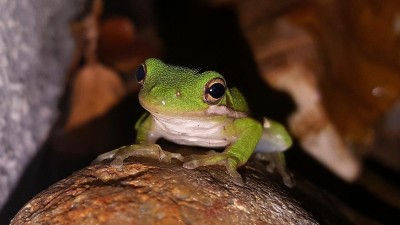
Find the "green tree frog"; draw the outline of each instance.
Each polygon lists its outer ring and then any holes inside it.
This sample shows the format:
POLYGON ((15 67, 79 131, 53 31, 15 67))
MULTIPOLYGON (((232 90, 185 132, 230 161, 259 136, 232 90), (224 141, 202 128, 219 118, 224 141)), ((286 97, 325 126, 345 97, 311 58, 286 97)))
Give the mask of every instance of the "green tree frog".
POLYGON ((288 133, 282 125, 274 121, 263 118, 261 122, 249 116, 249 108, 243 95, 235 88, 228 88, 224 77, 219 73, 212 71, 203 72, 182 67, 168 65, 157 59, 150 58, 140 65, 136 72, 136 80, 142 87, 139 93, 139 102, 148 112, 143 115, 136 124, 137 134, 136 144, 123 147, 99 156, 95 161, 101 161, 105 159, 114 159, 111 164, 117 167, 121 167, 125 158, 132 156, 145 156, 156 157, 164 161, 169 161, 174 158, 184 161, 183 167, 190 169, 210 165, 223 165, 236 182, 242 181, 241 176, 236 169, 245 164, 254 151, 269 153, 270 169, 276 168, 281 174, 286 185, 292 186, 292 180, 286 171, 283 151, 291 146, 292 141, 288 133), (214 152, 204 155, 191 156, 189 161, 179 154, 163 151, 156 142, 160 137, 178 144, 211 148, 225 148, 222 152, 214 152))

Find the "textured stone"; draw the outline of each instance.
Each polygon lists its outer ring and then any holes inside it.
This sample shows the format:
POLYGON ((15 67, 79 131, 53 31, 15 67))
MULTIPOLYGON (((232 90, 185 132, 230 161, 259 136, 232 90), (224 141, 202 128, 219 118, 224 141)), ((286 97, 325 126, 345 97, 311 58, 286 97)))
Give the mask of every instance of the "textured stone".
MULTIPOLYGON (((265 171, 265 164, 253 159, 240 170, 245 179, 245 185, 238 185, 233 182, 221 166, 208 166, 193 170, 189 170, 182 167, 180 162, 161 163, 157 160, 142 158, 129 158, 120 171, 105 162, 98 165, 88 167, 57 183, 38 195, 24 206, 10 223, 14 225, 23 224, 320 224, 354 224, 349 218, 354 219, 358 217, 343 209, 337 200, 326 196, 324 192, 313 187, 309 183, 299 180, 298 186, 290 189, 281 184, 281 177, 270 174, 265 171)), ((356 224, 369 224, 367 220, 356 224)))

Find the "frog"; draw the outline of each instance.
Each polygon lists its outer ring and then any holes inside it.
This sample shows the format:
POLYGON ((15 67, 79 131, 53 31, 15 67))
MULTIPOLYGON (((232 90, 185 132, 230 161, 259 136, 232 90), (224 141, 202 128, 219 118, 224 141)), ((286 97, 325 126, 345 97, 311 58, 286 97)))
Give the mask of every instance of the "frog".
POLYGON ((243 180, 237 169, 245 164, 254 152, 270 162, 268 167, 269 171, 277 170, 281 175, 286 186, 293 186, 294 182, 290 173, 286 171, 284 153, 292 144, 291 136, 282 124, 267 118, 256 119, 251 116, 248 104, 243 94, 235 87, 228 87, 225 78, 219 73, 215 71, 203 71, 180 66, 169 65, 156 58, 149 58, 137 68, 135 76, 141 87, 138 96, 140 105, 147 111, 136 123, 135 128, 137 132, 136 144, 125 146, 97 157, 97 162, 107 159, 113 159, 111 165, 118 168, 122 166, 125 159, 132 156, 141 156, 157 158, 161 161, 170 162, 173 158, 183 162, 183 168, 192 169, 204 166, 219 165, 224 166, 227 172, 236 183, 243 183, 243 180), (181 154, 164 151, 156 142, 161 138, 180 145, 205 147, 211 149, 222 149, 222 151, 210 151, 206 154, 193 155, 184 158, 181 154))

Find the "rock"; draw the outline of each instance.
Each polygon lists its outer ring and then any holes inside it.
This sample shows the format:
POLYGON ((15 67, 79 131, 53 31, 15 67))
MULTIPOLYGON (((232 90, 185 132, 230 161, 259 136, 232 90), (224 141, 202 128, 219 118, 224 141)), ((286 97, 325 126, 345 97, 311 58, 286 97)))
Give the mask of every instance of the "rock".
POLYGON ((107 162, 87 167, 48 188, 26 204, 12 220, 10 224, 129 224, 317 224, 321 222, 325 224, 354 224, 334 206, 333 210, 314 199, 308 200, 310 196, 317 195, 316 191, 309 188, 305 188, 311 195, 305 194, 301 187, 306 187, 304 182, 300 182, 300 187, 288 188, 283 185, 280 177, 266 172, 264 163, 253 159, 239 170, 245 179, 245 185, 238 185, 232 182, 222 166, 208 166, 193 170, 186 169, 181 166, 181 162, 161 163, 157 160, 145 158, 129 158, 125 163, 121 172, 107 162), (305 209, 303 205, 311 205, 312 209, 305 209), (305 204, 298 199, 310 202, 305 204))

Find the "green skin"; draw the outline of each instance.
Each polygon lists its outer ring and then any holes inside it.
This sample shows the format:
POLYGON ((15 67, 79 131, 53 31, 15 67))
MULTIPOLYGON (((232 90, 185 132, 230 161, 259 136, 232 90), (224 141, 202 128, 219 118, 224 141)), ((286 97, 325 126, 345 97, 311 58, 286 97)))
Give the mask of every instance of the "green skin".
POLYGON ((170 153, 161 150, 159 146, 154 144, 158 138, 163 138, 179 144, 209 147, 225 147, 225 151, 203 155, 191 156, 190 160, 183 164, 184 168, 193 169, 197 167, 217 164, 225 166, 230 175, 238 182, 243 181, 236 169, 247 162, 259 142, 264 142, 261 147, 266 146, 270 149, 261 149, 265 152, 277 152, 273 160, 281 174, 288 180, 288 176, 284 169, 284 160, 282 151, 287 149, 292 143, 291 138, 283 126, 278 123, 264 119, 264 124, 250 117, 247 103, 243 95, 235 88, 226 88, 224 96, 213 102, 207 101, 207 94, 205 90, 208 82, 216 78, 225 81, 222 75, 213 71, 208 71, 200 73, 196 70, 168 65, 157 59, 147 59, 144 64, 146 72, 139 95, 139 100, 141 104, 149 113, 144 114, 136 124, 137 134, 136 145, 112 151, 99 156, 98 161, 108 158, 119 158, 113 165, 120 166, 125 158, 134 155, 155 155, 149 152, 157 152, 159 158, 170 160, 171 158, 184 159, 180 154, 170 153))

